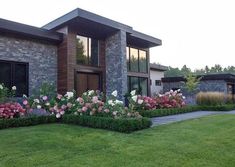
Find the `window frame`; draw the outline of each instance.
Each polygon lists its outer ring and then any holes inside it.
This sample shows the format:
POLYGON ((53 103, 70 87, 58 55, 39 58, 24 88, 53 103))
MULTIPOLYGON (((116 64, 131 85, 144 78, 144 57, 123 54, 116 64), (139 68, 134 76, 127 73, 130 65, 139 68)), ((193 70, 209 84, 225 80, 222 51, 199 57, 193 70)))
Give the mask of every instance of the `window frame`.
MULTIPOLYGON (((80 36, 84 38, 86 38, 87 48, 87 60, 85 60, 89 63, 85 64, 77 63, 77 58, 76 60, 76 64, 79 65, 91 66, 95 67, 99 67, 100 65, 100 59, 99 61, 100 53, 99 55, 100 51, 100 41, 98 39, 89 37, 87 36, 85 36, 78 34, 76 36, 76 44, 77 42, 77 40, 80 38, 77 36, 80 36), (90 63, 92 59, 91 58, 91 41, 93 40, 97 40, 98 44, 97 45, 97 65, 94 65, 90 63)), ((77 55, 77 45, 76 46, 76 57, 77 55)))
MULTIPOLYGON (((4 60, 0 60, 0 63, 6 63, 10 64, 10 87, 9 89, 14 86, 17 85, 15 79, 16 81, 15 76, 15 66, 18 65, 24 65, 26 69, 25 77, 26 81, 25 80, 26 88, 26 92, 22 94, 24 94, 28 96, 29 94, 29 63, 25 62, 12 61, 4 60)), ((18 96, 17 96, 15 97, 20 97, 18 96)))
POLYGON ((162 84, 161 80, 155 80, 155 86, 162 86, 162 84), (161 84, 158 84, 159 83, 161 84))
MULTIPOLYGON (((128 57, 129 59, 129 64, 127 61, 127 68, 128 72, 134 72, 146 74, 148 73, 149 64, 148 63, 148 51, 147 51, 143 49, 138 48, 129 46, 127 46, 126 49, 128 48, 128 53, 129 55, 125 57, 128 57), (136 49, 138 53, 138 71, 133 71, 131 68, 131 48, 136 49), (141 72, 140 69, 140 51, 142 51, 146 53, 146 72, 141 72)), ((127 55, 127 50, 126 53, 127 55)))

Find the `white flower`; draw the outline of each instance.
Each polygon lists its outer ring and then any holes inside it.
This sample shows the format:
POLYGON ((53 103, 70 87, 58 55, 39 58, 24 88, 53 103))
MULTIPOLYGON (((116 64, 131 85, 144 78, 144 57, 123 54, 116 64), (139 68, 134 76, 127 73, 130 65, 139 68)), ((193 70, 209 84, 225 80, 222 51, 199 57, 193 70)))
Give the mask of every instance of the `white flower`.
POLYGON ((59 113, 62 115, 66 114, 65 113, 65 111, 63 110, 59 113))
POLYGON ((171 90, 170 89, 170 93, 173 93, 175 91, 171 90))
POLYGON ((115 105, 112 100, 108 100, 108 104, 112 106, 114 106, 115 105))
POLYGON ((41 105, 37 105, 37 109, 41 109, 41 105))
POLYGON ((137 100, 137 95, 136 95, 132 97, 133 101, 136 102, 137 100))
POLYGON ((23 93, 23 98, 27 98, 28 97, 24 94, 23 93))
POLYGON ((117 115, 117 111, 115 111, 112 113, 115 117, 117 115))
POLYGON ((2 91, 3 87, 0 83, 0 88, 2 91))
POLYGON ((181 90, 182 89, 178 89, 177 92, 180 92, 181 90))
POLYGON ((36 103, 40 103, 39 99, 34 99, 35 104, 36 103))
POLYGON ((14 86, 13 85, 12 90, 16 90, 16 86, 14 86))
POLYGON ((89 92, 88 90, 88 94, 90 97, 93 93, 94 95, 94 90, 90 90, 89 92))
POLYGON ((112 92, 112 95, 115 97, 117 97, 117 92, 118 94, 117 90, 116 90, 112 92))
POLYGON ((117 100, 114 102, 117 104, 123 104, 123 101, 117 100))
POLYGON ((185 99, 185 96, 182 96, 183 99, 185 99))
POLYGON ((143 100, 142 99, 138 99, 137 103, 140 104, 144 103, 143 102, 143 100))
POLYGON ((51 104, 48 102, 44 105, 49 106, 51 104))
POLYGON ((71 98, 74 97, 74 93, 72 92, 68 92, 64 95, 69 99, 71 98))
POLYGON ((56 118, 60 118, 61 116, 60 112, 59 114, 58 112, 56 115, 56 118))
POLYGON ((136 90, 133 90, 129 93, 133 96, 136 94, 136 90))

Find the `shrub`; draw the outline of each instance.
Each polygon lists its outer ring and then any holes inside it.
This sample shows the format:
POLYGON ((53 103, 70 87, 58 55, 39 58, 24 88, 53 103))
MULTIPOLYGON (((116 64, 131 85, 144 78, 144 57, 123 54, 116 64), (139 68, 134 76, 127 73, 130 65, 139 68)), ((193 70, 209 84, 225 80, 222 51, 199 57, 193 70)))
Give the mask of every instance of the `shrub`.
POLYGON ((16 86, 13 86, 11 89, 11 90, 6 87, 3 83, 0 83, 0 103, 6 102, 7 100, 8 99, 14 97, 16 92, 16 86))
POLYGON ((25 109, 23 109, 23 107, 18 103, 2 103, 4 104, 0 104, 0 119, 2 118, 6 119, 13 118, 25 115, 25 109))
POLYGON ((196 96, 196 101, 198 105, 206 105, 210 106, 215 105, 213 106, 218 105, 222 105, 226 103, 228 101, 229 103, 229 95, 227 99, 227 97, 224 93, 220 92, 199 92, 196 96))
POLYGON ((114 119, 109 117, 105 117, 87 116, 82 116, 76 115, 78 116, 72 115, 64 115, 62 118, 62 123, 79 125, 84 126, 95 128, 107 129, 120 132, 129 133, 138 130, 148 128, 151 126, 152 122, 147 118, 120 118, 114 119))

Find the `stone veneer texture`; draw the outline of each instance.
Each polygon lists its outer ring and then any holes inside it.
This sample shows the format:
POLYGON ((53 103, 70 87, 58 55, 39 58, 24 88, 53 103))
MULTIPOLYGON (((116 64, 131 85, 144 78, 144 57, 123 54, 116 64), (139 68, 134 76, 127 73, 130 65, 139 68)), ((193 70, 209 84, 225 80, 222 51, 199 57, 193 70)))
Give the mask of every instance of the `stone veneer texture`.
POLYGON ((0 60, 14 61, 21 62, 29 63, 29 95, 31 95, 34 89, 39 89, 42 83, 50 83, 55 85, 56 87, 57 81, 57 46, 55 45, 50 44, 46 44, 33 40, 29 40, 11 37, 1 36, 0 34, 0 60))
POLYGON ((112 92, 113 91, 117 89, 119 97, 118 95, 119 100, 124 100, 124 96, 127 91, 127 76, 126 55, 126 32, 122 31, 118 32, 112 36, 108 37, 105 42, 106 65, 106 93, 108 97, 112 92))

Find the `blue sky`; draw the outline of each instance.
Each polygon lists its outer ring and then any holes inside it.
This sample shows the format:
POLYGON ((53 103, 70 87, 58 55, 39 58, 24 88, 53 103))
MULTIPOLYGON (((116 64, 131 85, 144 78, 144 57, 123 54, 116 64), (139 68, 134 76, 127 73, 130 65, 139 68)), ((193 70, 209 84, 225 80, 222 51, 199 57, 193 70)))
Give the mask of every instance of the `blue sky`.
POLYGON ((222 66, 235 65, 235 61, 231 61, 235 58, 235 1, 231 0, 148 0, 144 1, 136 0, 120 0, 116 1, 106 0, 19 0, 1 0, 0 11, 0 18, 7 19, 31 25, 40 27, 58 17, 78 7, 132 26, 134 29, 161 39, 164 42, 162 46, 151 49, 151 62, 160 63, 164 65, 170 65, 174 67, 180 67, 185 64, 193 69, 203 67, 207 65, 211 66, 215 64, 221 64, 222 66))

